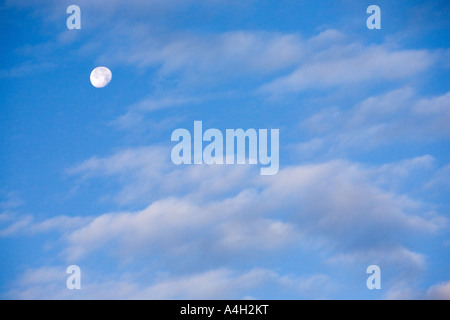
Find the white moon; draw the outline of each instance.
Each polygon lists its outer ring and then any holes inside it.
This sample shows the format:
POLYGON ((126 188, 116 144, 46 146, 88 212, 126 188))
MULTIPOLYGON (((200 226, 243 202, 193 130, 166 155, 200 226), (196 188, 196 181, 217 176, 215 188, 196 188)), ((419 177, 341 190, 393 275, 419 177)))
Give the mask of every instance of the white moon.
POLYGON ((91 72, 90 76, 90 80, 93 86, 97 88, 102 88, 108 85, 110 82, 112 78, 112 74, 110 70, 108 68, 104 67, 97 67, 91 72))

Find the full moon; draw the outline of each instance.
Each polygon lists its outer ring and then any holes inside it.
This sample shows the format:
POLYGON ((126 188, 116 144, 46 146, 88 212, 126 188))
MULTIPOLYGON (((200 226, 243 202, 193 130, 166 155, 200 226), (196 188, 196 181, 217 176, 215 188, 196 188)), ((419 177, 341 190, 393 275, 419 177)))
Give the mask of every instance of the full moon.
POLYGON ((97 67, 91 72, 90 76, 90 80, 93 86, 97 88, 102 88, 108 85, 110 82, 112 78, 112 74, 110 70, 108 68, 104 67, 97 67))

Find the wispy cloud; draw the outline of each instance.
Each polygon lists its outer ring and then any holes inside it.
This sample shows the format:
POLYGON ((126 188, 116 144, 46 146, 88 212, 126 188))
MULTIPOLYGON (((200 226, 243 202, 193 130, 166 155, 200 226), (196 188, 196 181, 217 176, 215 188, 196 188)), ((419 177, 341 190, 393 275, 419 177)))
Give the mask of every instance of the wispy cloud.
POLYGON ((21 199, 17 192, 10 192, 0 191, 1 200, 0 203, 0 210, 10 210, 21 206, 25 203, 23 199, 21 199))
POLYGON ((336 45, 328 46, 326 50, 315 52, 308 52, 307 58, 302 61, 302 65, 289 75, 278 78, 261 87, 261 91, 270 94, 278 94, 303 91, 310 88, 322 88, 340 86, 350 86, 362 83, 399 80, 407 79, 424 71, 434 63, 434 56, 426 50, 395 50, 384 45, 372 46, 366 46, 356 43, 344 43, 336 45))
POLYGON ((183 276, 162 276, 149 283, 144 283, 131 274, 121 279, 106 279, 102 281, 91 279, 82 285, 82 290, 78 292, 72 292, 60 286, 65 283, 65 269, 61 267, 42 267, 44 268, 27 270, 18 280, 17 287, 8 293, 8 297, 19 299, 156 299, 205 299, 243 299, 248 297, 259 298, 258 292, 263 288, 270 287, 281 296, 287 293, 299 298, 307 296, 319 298, 324 298, 329 294, 336 291, 336 285, 325 275, 317 274, 301 277, 295 277, 288 275, 280 275, 273 271, 266 269, 254 269, 249 271, 241 272, 224 268, 211 270, 201 273, 196 273, 183 276))
POLYGON ((110 35, 112 43, 110 47, 103 48, 100 60, 122 65, 134 66, 141 70, 157 69, 159 76, 164 77, 176 75, 179 85, 187 85, 198 89, 203 88, 213 88, 220 84, 245 76, 245 78, 257 80, 260 76, 267 76, 296 65, 303 57, 303 50, 304 44, 299 35, 256 31, 233 31, 215 34, 175 33, 160 35, 155 35, 151 29, 136 27, 137 31, 129 27, 120 27, 114 34, 118 33, 126 35, 119 44, 116 36, 110 35))
POLYGON ((433 286, 427 290, 426 294, 426 298, 434 300, 450 300, 450 282, 445 282, 433 286))
MULTIPOLYGON (((104 159, 93 158, 71 170, 73 174, 80 174, 86 177, 120 175, 127 176, 124 187, 119 196, 130 193, 148 200, 158 193, 157 200, 142 211, 111 213, 100 216, 84 227, 73 232, 69 238, 69 255, 80 257, 109 244, 118 245, 119 251, 129 256, 135 250, 140 253, 140 248, 164 244, 166 253, 193 252, 184 248, 202 248, 211 254, 225 250, 236 255, 244 248, 261 251, 282 247, 289 248, 295 243, 323 247, 337 255, 369 254, 373 250, 380 250, 393 257, 402 250, 411 263, 423 267, 423 258, 406 248, 404 243, 398 242, 399 235, 415 232, 425 237, 434 234, 446 226, 446 219, 426 209, 425 205, 404 195, 384 190, 379 185, 386 185, 386 181, 380 178, 382 173, 386 176, 397 171, 398 166, 365 167, 360 165, 343 161, 333 161, 321 164, 299 165, 282 169, 278 175, 269 180, 263 178, 249 179, 250 167, 211 167, 195 166, 187 167, 180 171, 178 167, 138 160, 152 158, 154 150, 139 149, 135 151, 129 150, 104 159), (133 188, 146 192, 132 192, 133 188), (177 184, 184 188, 176 189, 177 184)), ((414 170, 416 163, 426 161, 426 158, 411 160, 410 170, 414 170)), ((387 260, 396 265, 398 260, 387 260)))
MULTIPOLYGON (((60 234, 68 231, 77 229, 92 220, 90 217, 71 217, 62 215, 40 221, 35 221, 35 218, 31 215, 21 216, 17 214, 10 214, 6 220, 10 224, 5 228, 0 230, 0 237, 7 237, 19 235, 24 236, 31 236, 40 233, 46 233, 54 231, 60 234)), ((1 225, 6 223, 2 223, 1 225)))
POLYGON ((308 118, 302 122, 302 128, 313 135, 313 139, 298 146, 301 153, 316 152, 323 150, 330 155, 339 155, 346 151, 360 148, 371 150, 380 146, 409 141, 417 141, 421 142, 446 140, 450 139, 450 130, 446 124, 450 121, 449 111, 450 99, 450 93, 430 98, 422 98, 417 96, 412 88, 408 87, 391 91, 378 96, 368 98, 349 110, 343 110, 337 107, 325 109, 308 118))
MULTIPOLYGON (((120 129, 130 129, 140 125, 141 125, 145 118, 145 115, 155 111, 187 105, 191 105, 196 104, 202 100, 200 98, 176 97, 167 96, 167 97, 157 99, 152 97, 138 102, 128 107, 128 111, 110 123, 120 129)), ((176 122, 173 118, 169 118, 159 124, 160 128, 168 127, 168 120, 172 125, 176 122)), ((144 122, 148 130, 150 125, 148 119, 144 122)))
MULTIPOLYGON (((364 273, 366 265, 377 263, 383 267, 383 284, 386 298, 448 298, 449 284, 444 274, 434 283, 409 282, 405 274, 421 275, 429 270, 434 242, 442 243, 449 226, 443 203, 433 204, 424 193, 448 188, 449 167, 444 158, 427 148, 414 149, 393 162, 376 153, 380 147, 395 147, 405 142, 414 143, 440 142, 443 149, 450 139, 450 93, 443 83, 430 90, 421 86, 426 79, 448 67, 448 51, 443 44, 402 46, 380 32, 374 43, 363 33, 320 28, 323 32, 308 35, 286 25, 271 26, 242 12, 248 22, 199 26, 191 20, 191 14, 212 13, 205 21, 223 8, 256 6, 257 1, 206 1, 195 0, 155 1, 81 0, 76 3, 82 7, 82 31, 70 32, 64 26, 65 6, 59 1, 5 1, 5 9, 18 8, 39 19, 44 36, 15 50, 16 65, 8 65, 0 74, 2 80, 34 74, 73 62, 106 64, 130 80, 137 73, 139 81, 123 82, 124 108, 107 110, 109 119, 90 119, 90 124, 110 122, 102 137, 111 138, 107 129, 118 128, 139 140, 142 129, 147 134, 146 146, 108 144, 114 151, 104 149, 67 169, 64 177, 79 190, 98 182, 88 199, 77 193, 69 200, 80 204, 98 197, 109 208, 93 209, 89 217, 50 213, 54 208, 43 200, 36 210, 48 213, 33 214, 33 203, 26 207, 27 213, 20 213, 23 202, 15 193, 8 194, 0 204, 0 239, 6 241, 19 237, 25 241, 45 237, 44 251, 50 247, 55 255, 42 257, 43 267, 26 269, 13 283, 7 298, 135 298, 142 299, 267 298, 303 298, 320 298, 355 294, 335 275, 364 273), (276 177, 261 177, 253 166, 175 166, 170 160, 170 145, 152 138, 173 129, 174 124, 201 114, 205 122, 229 112, 240 121, 264 126, 283 125, 283 156, 299 155, 288 148, 293 145, 301 156, 283 164, 276 177), (83 273, 83 291, 71 292, 65 288, 66 272, 62 263, 80 263, 83 273), (229 94, 237 102, 227 110, 201 109, 229 94), (377 159, 369 164, 355 161, 355 149, 377 159), (92 261, 106 255, 109 262, 93 266, 92 261), (335 291, 343 284, 345 291, 335 291)), ((54 123, 53 110, 67 114, 48 99, 42 121, 54 123)), ((81 117, 74 117, 74 128, 89 128, 81 117)), ((71 159, 73 155, 57 149, 54 158, 71 159)), ((19 159, 25 163, 27 154, 19 152, 8 161, 19 159)), ((60 190, 62 184, 58 181, 47 187, 60 190)), ((23 127, 23 136, 37 134, 23 127)), ((90 93, 79 101, 92 102, 90 93)), ((40 95, 29 95, 36 101, 40 95)))
POLYGON ((46 72, 50 69, 56 68, 56 64, 49 62, 44 62, 36 63, 28 61, 12 67, 8 70, 0 70, 0 78, 19 78, 34 75, 41 72, 46 72))

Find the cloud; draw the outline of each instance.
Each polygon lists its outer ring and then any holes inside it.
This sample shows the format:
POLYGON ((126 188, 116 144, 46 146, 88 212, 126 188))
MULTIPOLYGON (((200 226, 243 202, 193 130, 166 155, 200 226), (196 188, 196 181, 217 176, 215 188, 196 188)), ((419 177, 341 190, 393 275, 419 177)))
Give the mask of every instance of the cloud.
MULTIPOLYGON (((195 0, 173 0, 169 2, 162 0, 154 0, 150 1, 140 0, 131 0, 125 3, 119 0, 98 0, 94 2, 85 0, 78 0, 77 4, 82 10, 93 11, 97 13, 97 17, 110 16, 113 14, 121 14, 128 16, 130 15, 135 16, 144 13, 152 13, 152 10, 159 9, 171 9, 176 11, 179 10, 180 6, 187 5, 194 3, 200 3, 203 1, 195 0)), ((45 10, 48 14, 50 10, 55 11, 50 17, 46 17, 49 21, 57 18, 55 17, 57 9, 63 9, 63 14, 66 14, 65 10, 71 3, 61 5, 61 1, 55 0, 48 0, 44 2, 37 0, 6 0, 5 3, 6 7, 29 8, 33 8, 39 13, 45 10)), ((220 3, 220 0, 211 2, 214 3, 220 3)))
POLYGON ((0 203, 0 210, 9 210, 14 209, 23 205, 24 201, 20 198, 17 192, 10 192, 0 191, 1 200, 0 203))
POLYGON ((66 269, 62 268, 48 266, 44 266, 39 268, 26 270, 15 282, 13 289, 8 292, 3 293, 3 297, 7 299, 62 299, 67 298, 69 291, 68 289, 66 293, 61 289, 65 287, 67 278, 66 269))
MULTIPOLYGON (((175 98, 171 96, 157 99, 151 97, 138 102, 128 107, 128 111, 110 123, 120 129, 130 129, 135 128, 143 122, 146 114, 159 110, 195 104, 196 104, 202 100, 198 98, 179 97, 175 98)), ((151 131, 159 131, 156 129, 163 129, 169 127, 169 123, 172 127, 176 120, 173 116, 172 118, 167 118, 159 123, 154 123, 154 126, 152 127, 149 119, 146 119, 145 124, 145 129, 147 130, 154 129, 151 131)))
POLYGON ((450 130, 446 124, 450 119, 449 109, 450 101, 450 92, 439 96, 428 98, 421 98, 416 95, 413 89, 407 87, 388 92, 378 96, 368 98, 348 110, 343 110, 336 107, 325 109, 311 116, 302 122, 301 127, 313 136, 312 140, 298 145, 298 151, 305 155, 311 153, 316 154, 322 150, 329 155, 343 154, 347 151, 362 150, 370 150, 385 145, 391 145, 395 143, 439 141, 450 139, 450 130))
POLYGON ((119 249, 119 253, 131 258, 138 252, 151 251, 154 255, 171 256, 200 256, 204 255, 217 256, 220 251, 223 255, 225 249, 232 253, 243 252, 247 249, 262 251, 274 249, 296 238, 291 225, 280 221, 274 221, 256 216, 246 216, 242 214, 250 204, 251 194, 243 193, 234 198, 201 206, 191 201, 174 199, 160 200, 155 202, 144 210, 137 212, 126 212, 101 215, 86 226, 74 231, 68 238, 68 255, 71 260, 79 259, 85 255, 112 244, 119 249), (202 252, 198 252, 198 248, 203 248, 202 252), (221 205, 228 205, 225 210, 221 205), (250 232, 250 236, 246 232, 250 232))
POLYGON ((387 300, 420 300, 421 298, 421 292, 417 288, 406 282, 402 281, 401 281, 390 287, 385 296, 386 301, 387 300))
MULTIPOLYGON (((8 237, 16 235, 33 235, 39 233, 44 233, 53 232, 62 233, 77 229, 92 220, 90 217, 72 217, 61 215, 38 222, 37 223, 32 215, 21 216, 17 214, 10 214, 5 220, 11 223, 3 230, 0 229, 0 237, 8 237)), ((0 219, 1 222, 4 219, 0 219)))
POLYGON ((266 93, 275 94, 303 91, 312 88, 323 88, 339 86, 347 86, 367 82, 403 80, 419 74, 429 68, 434 62, 434 56, 426 50, 396 50, 384 45, 378 45, 364 46, 356 42, 352 43, 347 41, 342 43, 328 45, 322 50, 312 50, 307 53, 300 66, 293 72, 286 76, 280 77, 261 87, 261 91, 266 93))
POLYGON ((429 155, 426 155, 404 160, 398 162, 385 164, 381 166, 377 169, 377 173, 383 176, 386 181, 388 176, 394 176, 402 178, 406 177, 412 172, 416 170, 425 169, 429 169, 434 168, 436 160, 433 156, 429 155))
POLYGON ((194 197, 204 198, 217 196, 239 187, 244 179, 251 181, 252 172, 256 172, 257 168, 251 168, 247 165, 233 167, 229 166, 175 166, 170 159, 170 149, 166 147, 153 146, 149 147, 133 148, 119 151, 111 156, 101 158, 95 156, 67 170, 68 175, 78 176, 84 179, 89 179, 103 177, 117 178, 121 183, 122 188, 119 194, 113 196, 115 202, 120 204, 141 203, 147 204, 153 200, 169 195, 173 196, 189 194, 194 197))
POLYGON ((193 257, 207 256, 218 261, 226 256, 244 258, 246 251, 260 252, 260 256, 278 250, 304 250, 308 248, 320 248, 329 254, 330 261, 337 261, 343 257, 368 261, 377 255, 388 265, 409 265, 413 268, 421 269, 425 268, 425 257, 420 253, 410 249, 401 239, 414 232, 418 238, 436 234, 447 225, 448 220, 428 210, 426 205, 405 195, 384 190, 381 186, 388 186, 388 180, 380 178, 395 173, 399 176, 406 175, 405 170, 415 170, 432 163, 432 157, 423 157, 404 161, 405 166, 399 171, 402 164, 376 167, 368 167, 345 161, 332 161, 319 164, 300 165, 283 168, 278 175, 269 179, 251 174, 251 166, 187 166, 182 168, 152 161, 161 149, 143 148, 134 150, 121 151, 111 157, 93 158, 71 169, 71 173, 87 178, 121 176, 123 188, 118 197, 129 193, 135 195, 134 202, 142 196, 143 202, 153 199, 152 204, 141 210, 102 214, 86 225, 72 232, 67 238, 67 255, 73 259, 79 259, 104 248, 126 258, 132 258, 149 252, 168 260, 188 254, 193 257), (133 192, 134 188, 145 191, 138 195, 133 192))
POLYGON ((191 300, 204 299, 243 299, 250 294, 255 295, 258 299, 260 290, 269 287, 277 294, 282 295, 288 293, 295 297, 310 297, 323 298, 336 290, 336 286, 327 276, 319 274, 299 277, 295 277, 288 275, 280 275, 268 269, 254 269, 244 272, 222 268, 181 276, 162 276, 149 283, 141 281, 131 274, 117 279, 106 278, 101 281, 96 280, 82 274, 82 289, 71 291, 65 288, 67 275, 64 267, 45 267, 37 269, 28 270, 18 279, 16 288, 8 292, 8 298, 19 299, 165 299, 187 299, 191 300))
POLYGON ((115 64, 136 66, 140 70, 148 70, 156 67, 161 78, 176 75, 178 86, 200 89, 213 88, 217 84, 225 84, 238 77, 242 80, 250 81, 256 92, 273 95, 304 91, 313 88, 330 88, 342 86, 346 87, 360 84, 402 81, 409 81, 434 65, 439 57, 435 52, 427 50, 406 50, 393 47, 387 44, 367 45, 336 30, 328 30, 306 39, 295 33, 286 34, 273 32, 239 30, 220 33, 203 34, 193 33, 173 33, 157 36, 146 26, 125 27, 121 25, 111 32, 111 48, 103 48, 101 61, 108 60, 115 64), (128 35, 119 38, 121 42, 117 43, 117 34, 128 35))
POLYGON ((438 171, 434 173, 430 180, 425 186, 426 190, 432 188, 444 190, 450 190, 450 165, 446 165, 438 170, 438 171))
POLYGON ((420 190, 426 187, 431 176, 435 175, 436 172, 440 170, 437 165, 437 160, 432 155, 426 155, 399 161, 393 163, 389 163, 379 166, 373 168, 374 181, 376 181, 377 185, 384 186, 390 190, 409 190, 408 193, 412 188, 416 188, 420 190))
POLYGON ((413 283, 402 281, 396 284, 389 289, 386 295, 386 299, 391 300, 450 300, 450 282, 444 282, 436 284, 424 289, 419 287, 413 283))
MULTIPOLYGON (((229 2, 219 1, 209 2, 181 1, 154 1, 148 2, 132 1, 125 4, 118 1, 108 1, 106 8, 104 2, 83 2, 78 3, 86 12, 83 16, 84 43, 74 43, 72 38, 68 39, 73 57, 78 55, 111 66, 134 66, 140 73, 149 73, 153 79, 168 81, 164 86, 205 91, 217 89, 218 85, 231 84, 237 79, 250 86, 244 85, 246 92, 261 92, 272 95, 303 91, 309 88, 325 88, 351 85, 376 81, 410 80, 436 63, 436 54, 427 50, 402 50, 386 44, 374 45, 367 45, 361 40, 357 40, 337 30, 326 30, 317 35, 307 38, 298 33, 286 33, 256 30, 237 30, 222 32, 171 31, 159 23, 151 22, 162 16, 169 16, 185 5, 195 4, 204 9, 214 7, 219 11, 222 4, 230 5, 229 2), (149 15, 156 19, 148 19, 149 15)), ((67 37, 71 37, 66 30, 43 45, 49 48, 46 57, 61 47, 67 47, 67 37)), ((61 17, 55 13, 61 9, 59 3, 53 2, 55 17, 61 17)), ((25 4, 23 0, 16 5, 25 4)), ((61 18, 53 19, 59 23, 61 18)), ((232 5, 241 5, 236 1, 232 5)))
POLYGON ((406 248, 398 245, 388 248, 385 246, 376 247, 353 252, 349 254, 338 254, 327 261, 336 265, 344 265, 348 266, 358 264, 370 265, 375 264, 381 266, 401 266, 402 272, 397 273, 397 278, 394 283, 400 282, 399 281, 404 278, 410 278, 415 273, 426 270, 426 259, 425 255, 409 250, 406 248))
POLYGON ((196 275, 190 277, 163 282, 146 289, 140 295, 142 299, 148 297, 155 299, 162 297, 167 300, 174 297, 177 299, 206 299, 222 299, 232 297, 239 299, 245 298, 247 291, 252 291, 256 288, 263 287, 271 284, 275 291, 284 290, 289 290, 293 295, 298 296, 309 291, 314 291, 315 295, 320 295, 318 288, 325 289, 330 286, 326 283, 327 277, 319 275, 310 277, 298 278, 294 278, 286 276, 282 277, 272 271, 263 269, 255 269, 243 274, 238 274, 229 270, 223 269, 219 269, 196 275))
POLYGON ((17 233, 22 230, 26 228, 31 224, 33 220, 33 216, 25 216, 25 217, 18 219, 20 220, 15 221, 6 228, 2 230, 0 230, 0 237, 10 236, 17 233))
POLYGON ((175 74, 178 80, 185 84, 190 84, 197 88, 210 88, 219 83, 228 82, 235 78, 244 76, 248 79, 257 79, 262 76, 272 74, 293 66, 303 58, 303 44, 300 37, 295 34, 284 34, 271 32, 253 31, 232 31, 214 34, 176 33, 165 34, 161 36, 156 35, 145 26, 135 31, 130 27, 121 27, 117 32, 121 34, 127 34, 126 43, 118 43, 112 36, 113 46, 104 48, 103 54, 99 59, 110 61, 115 64, 136 66, 140 70, 146 70, 157 67, 159 77, 167 77, 175 74))
POLYGON ((450 282, 446 282, 439 284, 435 285, 428 289, 426 293, 426 298, 434 300, 450 300, 450 282))
POLYGON ((303 91, 309 88, 323 88, 354 85, 358 83, 406 80, 420 74, 435 64, 438 55, 429 50, 402 50, 386 44, 374 45, 366 45, 336 30, 327 30, 315 36, 305 39, 296 33, 287 34, 272 32, 238 30, 214 34, 178 33, 164 34, 164 37, 155 36, 147 26, 126 27, 122 26, 112 33, 127 34, 126 43, 119 43, 111 37, 114 44, 114 50, 105 47, 101 59, 108 59, 116 63, 136 66, 142 70, 157 66, 159 75, 181 74, 183 80, 195 85, 210 86, 215 83, 223 83, 238 76, 255 80, 260 92, 274 94, 303 91))
MULTIPOLYGON (((366 166, 345 161, 331 161, 318 164, 305 164, 283 168, 278 175, 269 179, 252 173, 252 167, 220 166, 215 167, 193 166, 180 169, 165 162, 163 148, 148 147, 124 150, 107 157, 94 157, 70 169, 70 174, 89 180, 118 177, 124 189, 144 187, 146 191, 135 198, 152 203, 143 209, 105 213, 88 219, 57 217, 36 224, 32 218, 15 220, 19 224, 2 235, 8 237, 21 232, 59 232, 63 255, 69 263, 75 261, 80 265, 101 253, 124 265, 142 262, 158 261, 151 266, 152 281, 140 281, 137 275, 122 274, 120 279, 107 272, 100 280, 93 277, 94 268, 90 270, 80 293, 68 292, 62 279, 52 280, 51 276, 38 276, 46 283, 36 283, 19 279, 17 288, 9 293, 11 297, 42 297, 42 291, 50 298, 224 298, 265 297, 263 288, 267 288, 283 297, 282 291, 292 297, 325 297, 315 289, 323 287, 326 293, 334 292, 335 286, 330 276, 281 276, 268 269, 257 269, 242 273, 236 271, 234 261, 245 263, 261 262, 280 254, 310 260, 319 255, 321 263, 351 270, 361 265, 377 263, 391 271, 395 276, 383 278, 388 292, 387 297, 399 297, 415 290, 400 286, 400 282, 408 278, 405 274, 418 274, 427 268, 427 256, 406 240, 412 233, 416 239, 426 239, 434 236, 447 227, 447 219, 428 211, 427 206, 404 195, 385 190, 380 186, 389 187, 389 180, 382 178, 394 174, 400 179, 415 170, 433 167, 434 159, 429 156, 408 159, 398 163, 378 166, 366 166), (154 278, 162 270, 168 274, 165 278, 154 278), (172 190, 177 183, 183 188, 172 190), (255 281, 262 274, 265 280, 255 281), (152 198, 154 192, 159 192, 158 197, 152 198), (184 260, 182 267, 175 262, 184 260)), ((23 279, 33 279, 32 273, 23 279)), ((49 273, 57 272, 51 267, 49 273)))
POLYGON ((51 69, 55 68, 56 66, 55 64, 47 62, 40 62, 36 63, 27 61, 13 67, 8 70, 0 70, 0 78, 19 78, 34 75, 39 72, 47 72, 51 69))
MULTIPOLYGON (((112 266, 100 265, 96 271, 108 273, 117 265, 125 266, 151 264, 152 281, 140 280, 138 276, 123 272, 119 278, 107 273, 101 281, 88 276, 81 294, 65 290, 65 268, 51 266, 25 272, 10 296, 26 298, 52 297, 149 298, 222 298, 261 297, 264 287, 310 297, 321 297, 320 291, 328 292, 330 278, 322 275, 305 276, 283 275, 272 270, 274 257, 286 259, 286 264, 275 262, 281 268, 296 262, 319 260, 314 267, 320 268, 323 264, 346 265, 349 271, 358 263, 371 263, 376 260, 393 269, 423 270, 427 268, 427 255, 419 240, 433 238, 448 227, 447 219, 430 210, 430 205, 401 192, 393 184, 404 183, 417 170, 434 171, 436 159, 428 154, 396 163, 370 166, 343 160, 332 160, 346 151, 408 141, 428 141, 445 140, 450 137, 448 126, 450 93, 424 98, 404 83, 411 83, 437 63, 435 53, 430 50, 399 49, 386 43, 371 45, 335 30, 328 30, 307 39, 299 34, 256 30, 212 31, 169 31, 167 26, 156 28, 153 17, 172 22, 164 12, 176 12, 186 4, 198 4, 202 1, 93 1, 80 0, 83 13, 83 44, 65 31, 56 35, 55 39, 19 50, 20 54, 40 57, 41 64, 21 64, 12 69, 17 75, 52 67, 45 62, 47 57, 58 58, 55 52, 62 47, 86 61, 104 61, 108 64, 136 70, 161 86, 153 95, 145 99, 138 98, 113 124, 121 128, 132 128, 149 113, 204 102, 204 91, 216 92, 218 86, 233 84, 233 89, 263 99, 269 95, 304 92, 310 89, 334 89, 400 83, 404 88, 372 96, 349 109, 345 104, 317 112, 302 123, 302 128, 312 136, 300 149, 327 153, 327 159, 319 163, 294 163, 272 178, 260 177, 251 166, 198 166, 178 167, 169 162, 170 149, 160 146, 122 149, 110 155, 94 156, 70 168, 66 173, 81 185, 94 180, 113 182, 116 189, 107 194, 100 187, 97 196, 117 206, 115 211, 101 211, 91 218, 57 216, 39 222, 33 215, 0 214, 0 237, 42 233, 59 233, 55 239, 64 245, 63 253, 66 259, 86 262, 103 254, 111 258, 112 266), (239 270, 242 265, 257 260, 263 268, 239 270), (162 269, 169 276, 157 278, 162 269)), ((51 0, 53 11, 43 10, 48 21, 61 21, 61 4, 51 0)), ((413 289, 394 284, 390 291, 391 296, 414 295, 413 289)), ((447 287, 446 283, 429 288, 428 296, 445 296, 447 287)), ((429 185, 439 186, 446 171, 443 167, 429 185)), ((169 122, 155 120, 151 125, 165 127, 169 122)), ((14 208, 14 202, 5 201, 1 208, 14 208)), ((17 1, 18 6, 29 6, 25 1, 17 1)))
POLYGON ((262 193, 262 199, 272 199, 266 202, 268 207, 272 207, 279 215, 284 216, 276 209, 278 205, 289 212, 289 217, 305 232, 313 239, 324 239, 334 252, 350 252, 369 251, 380 246, 390 246, 392 251, 398 238, 411 232, 428 233, 433 233, 440 229, 445 220, 437 215, 425 218, 424 213, 420 213, 426 206, 405 196, 386 191, 373 184, 374 171, 359 166, 351 163, 339 161, 332 161, 324 164, 299 166, 283 169, 262 193))

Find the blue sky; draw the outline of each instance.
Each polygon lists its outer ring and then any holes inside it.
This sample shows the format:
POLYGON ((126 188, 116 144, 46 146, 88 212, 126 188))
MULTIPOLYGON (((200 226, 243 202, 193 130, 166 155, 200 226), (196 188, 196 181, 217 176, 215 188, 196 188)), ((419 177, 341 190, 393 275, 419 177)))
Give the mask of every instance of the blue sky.
POLYGON ((450 299, 449 220, 450 163, 449 8, 448 1, 237 1, 231 0, 115 1, 40 1, 10 0, 0 3, 1 34, 0 85, 1 124, 0 181, 0 297, 4 299, 92 299, 450 299), (192 129, 195 120, 202 120, 204 129, 280 129, 280 172, 274 176, 260 176, 257 165, 176 166, 170 161, 171 133, 178 128, 192 129), (103 89, 95 89, 89 82, 90 71, 100 65, 112 69, 113 81, 103 89), (381 266, 383 289, 371 291, 366 288, 366 268, 373 264, 381 266), (67 265, 79 265, 82 272, 82 290, 66 289, 67 265), (66 8, 73 3, 81 7, 81 30, 66 29, 66 8), (368 30, 366 8, 373 3, 381 7, 382 30, 368 30))

